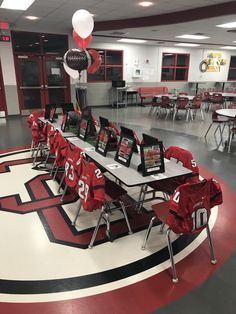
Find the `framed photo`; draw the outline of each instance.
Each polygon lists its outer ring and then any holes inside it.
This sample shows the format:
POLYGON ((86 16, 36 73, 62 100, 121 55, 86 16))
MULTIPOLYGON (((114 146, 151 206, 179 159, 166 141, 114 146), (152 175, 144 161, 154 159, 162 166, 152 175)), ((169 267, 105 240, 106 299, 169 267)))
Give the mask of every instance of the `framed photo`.
POLYGON ((120 163, 127 167, 129 167, 133 151, 133 150, 135 139, 126 135, 122 135, 119 142, 117 151, 115 156, 115 160, 120 163))
POLYGON ((54 121, 54 117, 56 112, 56 107, 52 107, 50 110, 49 121, 52 122, 54 121))
POLYGON ((79 138, 85 141, 87 136, 88 130, 88 120, 84 119, 81 119, 79 126, 78 135, 79 138))
POLYGON ((63 113, 61 127, 61 131, 64 132, 66 131, 68 116, 68 112, 64 112, 66 113, 63 113))
POLYGON ((157 143, 149 144, 142 144, 140 145, 141 159, 142 171, 142 175, 145 176, 153 175, 153 174, 165 172, 164 157, 163 149, 163 145, 162 141, 157 143))
POLYGON ((111 135, 111 131, 107 129, 102 127, 99 132, 98 134, 98 138, 96 144, 96 148, 95 148, 97 152, 104 156, 106 156, 109 144, 110 137, 111 135))

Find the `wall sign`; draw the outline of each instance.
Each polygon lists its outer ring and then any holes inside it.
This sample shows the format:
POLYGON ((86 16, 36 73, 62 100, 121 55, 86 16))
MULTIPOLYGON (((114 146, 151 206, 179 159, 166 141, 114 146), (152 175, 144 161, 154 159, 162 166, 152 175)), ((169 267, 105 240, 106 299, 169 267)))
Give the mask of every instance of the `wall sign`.
POLYGON ((5 42, 10 42, 11 40, 10 36, 6 35, 0 35, 0 41, 5 42))

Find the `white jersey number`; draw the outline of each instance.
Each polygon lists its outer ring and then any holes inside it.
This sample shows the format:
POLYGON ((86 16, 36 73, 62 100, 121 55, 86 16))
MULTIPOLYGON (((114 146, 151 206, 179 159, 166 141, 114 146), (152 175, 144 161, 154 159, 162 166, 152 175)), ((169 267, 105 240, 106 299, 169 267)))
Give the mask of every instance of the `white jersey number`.
POLYGON ((194 212, 192 213, 193 227, 193 231, 197 229, 199 229, 206 225, 208 221, 208 217, 206 208, 199 208, 194 212))

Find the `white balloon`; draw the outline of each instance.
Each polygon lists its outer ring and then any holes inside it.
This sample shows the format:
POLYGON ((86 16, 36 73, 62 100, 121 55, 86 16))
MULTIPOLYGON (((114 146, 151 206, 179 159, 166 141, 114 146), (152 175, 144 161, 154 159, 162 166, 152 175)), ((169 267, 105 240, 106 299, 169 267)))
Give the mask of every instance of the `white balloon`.
POLYGON ((73 15, 72 20, 72 24, 75 31, 80 37, 84 39, 88 37, 92 32, 94 27, 94 21, 92 16, 87 10, 81 9, 79 10, 77 10, 73 15))
POLYGON ((79 77, 79 72, 76 70, 74 70, 69 67, 63 62, 64 69, 67 73, 67 74, 73 78, 74 79, 78 79, 79 77))

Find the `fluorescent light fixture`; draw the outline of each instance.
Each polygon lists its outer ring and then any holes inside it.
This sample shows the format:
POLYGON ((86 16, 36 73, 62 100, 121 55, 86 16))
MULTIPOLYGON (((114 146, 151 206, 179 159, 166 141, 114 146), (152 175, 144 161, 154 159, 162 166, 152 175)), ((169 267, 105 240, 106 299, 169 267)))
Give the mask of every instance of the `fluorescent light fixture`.
POLYGON ((220 49, 232 50, 236 50, 236 46, 224 46, 219 48, 222 48, 220 49))
POLYGON ((216 25, 216 27, 227 28, 236 28, 236 22, 229 22, 231 23, 226 23, 218 25, 216 25))
POLYGON ((0 7, 5 9, 22 10, 27 10, 35 0, 17 0, 19 1, 13 0, 3 0, 3 1, 0 7))
POLYGON ((176 36, 177 38, 192 39, 198 40, 207 39, 211 37, 200 35, 190 35, 186 34, 184 35, 176 36))
POLYGON ((199 44, 189 43, 179 43, 175 44, 175 46, 190 47, 194 47, 201 46, 199 44))
POLYGON ((147 40, 135 39, 124 38, 117 40, 118 42, 133 43, 143 43, 147 42, 147 40))
POLYGON ((25 16, 25 18, 31 20, 35 20, 39 19, 39 17, 33 16, 25 16))
POLYGON ((141 2, 139 2, 139 5, 144 7, 148 7, 153 5, 153 2, 145 1, 141 2))

